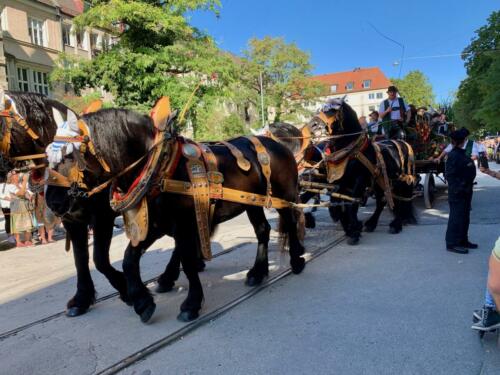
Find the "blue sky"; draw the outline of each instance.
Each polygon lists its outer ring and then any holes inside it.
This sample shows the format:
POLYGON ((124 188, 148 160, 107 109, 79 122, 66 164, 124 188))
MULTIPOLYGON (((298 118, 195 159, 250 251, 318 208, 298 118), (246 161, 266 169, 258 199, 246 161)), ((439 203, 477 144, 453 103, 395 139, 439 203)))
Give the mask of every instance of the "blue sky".
POLYGON ((493 0, 436 0, 432 1, 336 0, 301 1, 297 0, 223 0, 219 19, 211 13, 197 12, 191 15, 191 24, 213 36, 221 49, 240 55, 251 37, 277 36, 284 37, 287 42, 295 42, 301 49, 310 52, 314 75, 349 70, 358 67, 380 67, 388 77, 398 77, 399 67, 392 64, 401 58, 401 48, 377 34, 369 24, 373 24, 380 32, 405 45, 405 56, 408 60, 403 62, 402 77, 410 70, 419 69, 427 75, 439 100, 448 98, 466 75, 460 56, 429 58, 420 57, 460 53, 474 35, 474 31, 486 23, 486 19, 494 10, 498 10, 500 2, 493 0))

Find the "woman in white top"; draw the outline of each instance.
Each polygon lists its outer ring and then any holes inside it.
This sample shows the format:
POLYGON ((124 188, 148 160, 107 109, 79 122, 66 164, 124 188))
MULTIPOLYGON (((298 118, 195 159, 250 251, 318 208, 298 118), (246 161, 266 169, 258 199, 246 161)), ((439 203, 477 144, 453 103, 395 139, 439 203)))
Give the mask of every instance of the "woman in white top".
POLYGON ((16 186, 11 183, 11 174, 9 173, 7 177, 7 181, 0 184, 0 203, 2 211, 4 216, 4 220, 5 230, 8 236, 8 242, 15 243, 15 238, 11 235, 10 214, 11 194, 14 194, 15 190, 17 189, 16 186))

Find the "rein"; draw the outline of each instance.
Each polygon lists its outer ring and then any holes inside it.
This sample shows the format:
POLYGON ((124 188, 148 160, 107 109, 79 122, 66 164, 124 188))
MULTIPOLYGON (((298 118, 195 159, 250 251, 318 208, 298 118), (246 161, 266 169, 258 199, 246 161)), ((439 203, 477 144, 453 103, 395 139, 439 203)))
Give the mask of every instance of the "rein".
MULTIPOLYGON (((121 177, 130 171, 143 161, 146 157, 147 158, 154 149, 162 144, 166 139, 164 138, 153 145, 145 154, 116 175, 111 177, 103 183, 97 186, 91 190, 87 192, 80 194, 82 197, 87 198, 91 197, 93 195, 102 191, 111 184, 117 179, 121 177)), ((63 187, 70 188, 74 188, 76 184, 78 187, 82 187, 86 188, 86 186, 83 186, 81 181, 74 181, 68 177, 61 174, 52 169, 49 169, 49 177, 47 185, 63 187)))

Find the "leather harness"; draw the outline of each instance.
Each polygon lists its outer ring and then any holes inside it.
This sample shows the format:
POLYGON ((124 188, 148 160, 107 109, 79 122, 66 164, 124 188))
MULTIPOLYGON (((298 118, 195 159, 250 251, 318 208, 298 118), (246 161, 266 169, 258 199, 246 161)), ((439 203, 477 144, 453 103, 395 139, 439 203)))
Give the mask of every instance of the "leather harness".
MULTIPOLYGON (((165 192, 193 197, 202 256, 209 261, 212 257, 210 245, 211 224, 216 202, 220 200, 269 208, 277 208, 294 207, 295 203, 272 196, 270 157, 266 149, 257 137, 247 137, 254 147, 261 170, 266 182, 266 195, 259 194, 223 187, 224 177, 218 170, 216 156, 207 144, 200 144, 182 137, 172 137, 165 131, 157 128, 155 142, 147 154, 104 183, 85 193, 86 198, 103 190, 110 185, 113 186, 110 203, 113 209, 123 213, 124 217, 139 218, 143 226, 147 224, 147 207, 144 203, 146 196, 153 196, 159 192, 165 192), (147 159, 145 167, 126 193, 117 192, 113 182, 147 159), (181 157, 185 157, 189 181, 171 180, 181 157), (133 213, 128 215, 128 210, 133 213)), ((50 169, 48 184, 66 187, 78 186, 87 189, 83 181, 83 171, 75 164, 67 177, 50 169)), ((237 161, 238 166, 245 171, 250 170, 251 164, 235 146, 227 142, 220 142, 220 144, 226 146, 237 161)), ((145 238, 145 232, 132 223, 126 223, 127 234, 134 245, 145 238)), ((99 158, 88 135, 86 138, 78 137, 64 139, 69 142, 82 142, 88 146, 79 152, 89 151, 98 158, 103 169, 107 166, 104 160, 99 158)), ((81 130, 87 127, 79 126, 81 130)))

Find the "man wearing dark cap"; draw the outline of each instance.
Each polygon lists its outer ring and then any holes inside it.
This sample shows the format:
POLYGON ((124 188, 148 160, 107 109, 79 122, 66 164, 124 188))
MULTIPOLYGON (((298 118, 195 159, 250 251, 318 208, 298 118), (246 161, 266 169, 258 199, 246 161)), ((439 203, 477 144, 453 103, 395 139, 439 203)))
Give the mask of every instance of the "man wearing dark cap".
POLYGON ((452 141, 453 148, 448 155, 445 172, 446 177, 448 184, 448 199, 450 208, 448 224, 446 234, 446 243, 448 251, 462 254, 467 254, 469 248, 477 248, 477 245, 469 242, 468 234, 473 182, 476 175, 476 169, 473 161, 470 157, 466 155, 466 151, 462 147, 468 134, 462 129, 451 133, 450 137, 452 141))
POLYGON ((380 105, 379 112, 386 135, 391 139, 400 138, 404 135, 404 124, 410 121, 410 115, 411 117, 410 109, 401 97, 398 97, 398 89, 394 86, 389 86, 387 91, 388 97, 380 105))

